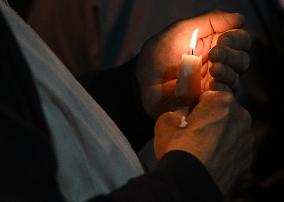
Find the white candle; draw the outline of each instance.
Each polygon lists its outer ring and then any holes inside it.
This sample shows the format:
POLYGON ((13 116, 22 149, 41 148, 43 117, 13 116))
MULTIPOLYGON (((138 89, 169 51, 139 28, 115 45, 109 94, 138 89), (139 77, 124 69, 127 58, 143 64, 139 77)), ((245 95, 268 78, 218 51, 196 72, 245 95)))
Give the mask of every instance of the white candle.
POLYGON ((193 34, 190 45, 190 48, 192 55, 184 54, 182 56, 181 68, 179 74, 177 78, 175 95, 181 99, 184 105, 191 107, 193 107, 197 101, 201 93, 201 74, 202 60, 202 56, 195 56, 193 53, 196 45, 198 29, 196 29, 193 34))

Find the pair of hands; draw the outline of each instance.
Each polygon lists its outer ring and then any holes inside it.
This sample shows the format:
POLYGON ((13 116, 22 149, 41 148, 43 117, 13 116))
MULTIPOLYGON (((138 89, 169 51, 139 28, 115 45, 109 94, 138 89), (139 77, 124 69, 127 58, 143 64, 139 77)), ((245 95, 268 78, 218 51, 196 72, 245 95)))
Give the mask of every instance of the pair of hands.
POLYGON ((249 57, 246 52, 250 47, 250 38, 247 32, 239 28, 241 27, 244 21, 244 17, 240 14, 236 14, 220 12, 215 12, 195 18, 181 21, 170 26, 163 32, 150 39, 143 47, 138 60, 137 76, 140 86, 144 108, 151 117, 156 118, 163 113, 173 109, 177 106, 181 104, 176 98, 174 94, 176 85, 176 79, 181 65, 182 55, 188 51, 189 45, 194 29, 199 28, 198 38, 195 55, 203 55, 203 65, 201 70, 202 80, 202 91, 213 90, 227 90, 236 88, 239 80, 239 75, 245 72, 249 65, 249 57))
POLYGON ((220 12, 214 12, 192 19, 181 21, 169 27, 165 31, 150 39, 143 48, 139 57, 137 71, 137 76, 140 86, 144 108, 153 119, 159 117, 155 129, 155 152, 158 159, 168 152, 175 150, 181 150, 195 155, 208 169, 223 193, 227 191, 239 172, 250 164, 253 138, 250 131, 251 127, 251 119, 249 113, 237 103, 232 93, 239 83, 239 75, 245 72, 249 65, 249 57, 246 51, 250 48, 250 38, 247 32, 241 29, 244 19, 243 15, 220 12), (199 103, 194 107, 192 112, 186 117, 188 124, 186 128, 180 128, 181 114, 177 112, 167 112, 174 110, 180 103, 174 95, 177 77, 181 62, 181 55, 187 52, 190 39, 195 28, 199 28, 199 35, 195 55, 203 55, 203 65, 201 70, 203 94, 199 97, 199 103))

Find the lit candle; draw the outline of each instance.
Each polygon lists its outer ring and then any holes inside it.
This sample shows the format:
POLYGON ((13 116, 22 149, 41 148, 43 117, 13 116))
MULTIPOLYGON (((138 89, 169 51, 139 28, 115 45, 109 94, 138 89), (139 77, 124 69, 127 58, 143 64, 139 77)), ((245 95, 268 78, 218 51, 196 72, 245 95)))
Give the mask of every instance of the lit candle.
POLYGON ((198 100, 199 95, 200 97, 201 91, 201 74, 202 60, 202 56, 196 56, 195 57, 194 52, 196 45, 197 39, 198 29, 195 29, 193 33, 193 34, 190 45, 190 51, 191 55, 185 54, 182 55, 181 69, 177 78, 176 86, 175 95, 181 99, 184 105, 189 106, 190 108, 194 106, 198 100))

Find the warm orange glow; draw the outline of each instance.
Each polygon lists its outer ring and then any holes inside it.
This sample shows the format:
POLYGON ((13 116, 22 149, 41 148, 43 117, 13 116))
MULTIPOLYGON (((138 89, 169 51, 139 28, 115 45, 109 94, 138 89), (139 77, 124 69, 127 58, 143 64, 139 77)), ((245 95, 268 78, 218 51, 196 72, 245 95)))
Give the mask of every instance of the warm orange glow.
POLYGON ((193 33, 190 45, 190 50, 194 50, 196 46, 197 39, 197 35, 199 30, 197 29, 195 29, 193 33))

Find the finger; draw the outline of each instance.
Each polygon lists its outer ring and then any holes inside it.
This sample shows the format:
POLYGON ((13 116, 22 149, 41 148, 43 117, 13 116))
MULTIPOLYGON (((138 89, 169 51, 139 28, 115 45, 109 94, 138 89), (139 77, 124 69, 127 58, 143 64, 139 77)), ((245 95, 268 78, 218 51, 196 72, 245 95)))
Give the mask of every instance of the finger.
POLYGON ((245 31, 241 29, 237 29, 239 30, 234 30, 226 32, 219 37, 217 44, 223 46, 227 46, 233 49, 240 50, 249 50, 251 46, 251 40, 249 35, 248 32, 245 31))
POLYGON ((217 82, 213 80, 211 82, 210 80, 209 86, 210 90, 215 91, 223 91, 232 93, 232 89, 227 85, 222 83, 217 82))
POLYGON ((233 89, 236 89, 239 83, 239 75, 230 67, 221 63, 213 63, 213 64, 209 71, 210 71, 211 76, 213 77, 215 81, 227 84, 228 85, 233 89))
POLYGON ((215 46, 209 53, 209 59, 213 62, 217 62, 225 64, 232 67, 237 73, 241 74, 245 72, 248 68, 249 67, 250 59, 247 53, 243 51, 240 51, 232 49, 228 47, 222 46, 215 46))

